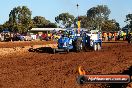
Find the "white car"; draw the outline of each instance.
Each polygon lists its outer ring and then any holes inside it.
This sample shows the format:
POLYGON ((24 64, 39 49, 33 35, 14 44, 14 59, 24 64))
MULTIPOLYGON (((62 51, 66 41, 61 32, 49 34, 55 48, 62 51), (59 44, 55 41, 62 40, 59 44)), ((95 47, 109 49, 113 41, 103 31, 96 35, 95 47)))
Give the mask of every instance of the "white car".
POLYGON ((27 41, 32 41, 33 40, 32 37, 28 36, 24 36, 24 40, 27 41))

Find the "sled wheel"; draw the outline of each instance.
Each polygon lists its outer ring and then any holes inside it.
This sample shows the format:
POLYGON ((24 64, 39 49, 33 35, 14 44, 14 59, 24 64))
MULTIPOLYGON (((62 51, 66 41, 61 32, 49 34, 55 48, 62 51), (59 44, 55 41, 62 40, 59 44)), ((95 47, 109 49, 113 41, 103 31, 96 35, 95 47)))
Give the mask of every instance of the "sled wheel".
POLYGON ((101 46, 99 42, 97 45, 99 51, 100 49, 101 51, 101 46))
POLYGON ((53 54, 55 54, 56 53, 56 49, 53 49, 53 54))
POLYGON ((97 51, 97 44, 95 42, 94 47, 94 51, 97 51))

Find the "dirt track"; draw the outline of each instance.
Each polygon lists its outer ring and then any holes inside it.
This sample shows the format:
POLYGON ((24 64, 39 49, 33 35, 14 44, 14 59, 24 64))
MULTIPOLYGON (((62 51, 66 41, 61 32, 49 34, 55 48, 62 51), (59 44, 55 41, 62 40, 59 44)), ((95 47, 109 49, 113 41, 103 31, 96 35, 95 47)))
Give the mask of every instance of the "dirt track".
MULTIPOLYGON (((22 47, 18 48, 13 48, 16 46, 27 46, 27 43, 12 43, 8 43, 4 46, 4 43, 0 43, 0 47, 4 47, 6 46, 6 48, 1 48, 0 50, 2 51, 0 57, 0 88, 98 88, 105 86, 101 84, 93 84, 81 85, 77 84, 76 79, 79 74, 78 73, 78 66, 82 66, 86 70, 87 74, 127 74, 132 75, 132 45, 130 45, 125 42, 121 42, 119 43, 103 43, 103 47, 101 51, 95 52, 94 51, 90 52, 82 52, 78 53, 72 52, 68 54, 58 54, 60 53, 54 54, 44 53, 34 52, 30 52, 25 48, 22 47), (9 47, 11 48, 7 48, 7 47, 9 47)), ((118 85, 116 85, 116 87, 112 84, 111 83, 111 88, 122 88, 118 85)), ((28 44, 31 45, 30 41, 28 44)), ((37 42, 33 44, 37 44, 38 42, 37 42)), ((40 42, 39 43, 43 44, 44 43, 40 42)))

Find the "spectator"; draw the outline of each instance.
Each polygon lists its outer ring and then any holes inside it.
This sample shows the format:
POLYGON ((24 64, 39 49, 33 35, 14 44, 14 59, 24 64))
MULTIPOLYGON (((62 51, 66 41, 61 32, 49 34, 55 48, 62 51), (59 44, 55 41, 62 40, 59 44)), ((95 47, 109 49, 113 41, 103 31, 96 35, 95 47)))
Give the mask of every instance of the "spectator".
POLYGON ((115 31, 114 33, 114 40, 116 41, 118 37, 118 35, 115 31))
POLYGON ((107 33, 104 33, 104 41, 106 41, 107 35, 107 33))
POLYGON ((14 37, 12 32, 11 35, 11 41, 13 41, 13 37, 14 37))
POLYGON ((2 32, 1 37, 1 41, 4 41, 4 34, 2 32))

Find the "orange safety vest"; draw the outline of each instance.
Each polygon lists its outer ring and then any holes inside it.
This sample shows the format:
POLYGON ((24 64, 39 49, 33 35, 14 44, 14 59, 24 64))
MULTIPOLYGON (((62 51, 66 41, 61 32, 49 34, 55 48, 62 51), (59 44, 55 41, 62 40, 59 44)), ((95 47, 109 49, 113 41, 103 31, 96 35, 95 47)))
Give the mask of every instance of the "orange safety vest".
POLYGON ((107 33, 104 33, 104 37, 107 37, 107 33))
POLYGON ((112 36, 111 32, 110 34, 109 32, 109 36, 112 36))
POLYGON ((117 36, 117 33, 114 33, 114 36, 117 36))

